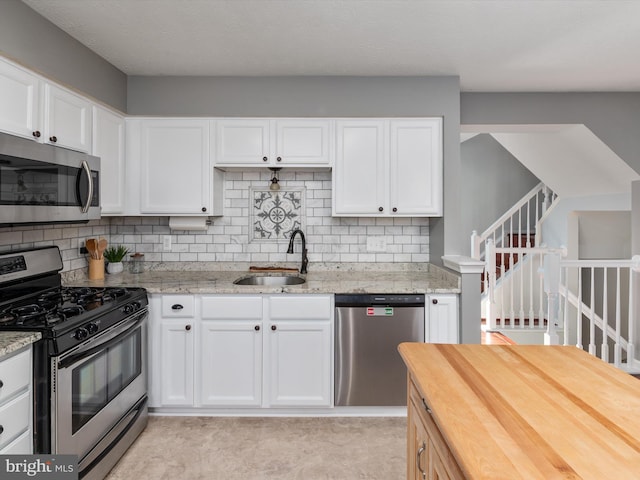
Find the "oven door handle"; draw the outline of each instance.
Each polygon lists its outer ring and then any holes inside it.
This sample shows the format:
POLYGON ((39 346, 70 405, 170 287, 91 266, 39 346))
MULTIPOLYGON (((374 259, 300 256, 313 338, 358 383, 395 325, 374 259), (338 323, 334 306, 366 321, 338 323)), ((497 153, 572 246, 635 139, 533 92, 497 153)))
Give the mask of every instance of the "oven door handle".
POLYGON ((61 369, 66 368, 107 348, 119 342, 128 335, 141 324, 142 324, 148 315, 146 311, 136 319, 133 324, 124 331, 111 339, 104 342, 100 342, 96 345, 85 350, 83 350, 64 358, 59 363, 57 367, 61 369))

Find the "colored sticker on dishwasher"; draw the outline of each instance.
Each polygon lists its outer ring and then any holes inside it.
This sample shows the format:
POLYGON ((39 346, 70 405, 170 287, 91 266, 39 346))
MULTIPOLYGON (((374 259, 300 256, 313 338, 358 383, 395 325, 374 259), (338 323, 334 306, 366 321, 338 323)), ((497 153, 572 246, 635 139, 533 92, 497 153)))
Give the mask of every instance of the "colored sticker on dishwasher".
POLYGON ((392 316, 394 315, 394 311, 393 307, 367 307, 367 316, 392 316))

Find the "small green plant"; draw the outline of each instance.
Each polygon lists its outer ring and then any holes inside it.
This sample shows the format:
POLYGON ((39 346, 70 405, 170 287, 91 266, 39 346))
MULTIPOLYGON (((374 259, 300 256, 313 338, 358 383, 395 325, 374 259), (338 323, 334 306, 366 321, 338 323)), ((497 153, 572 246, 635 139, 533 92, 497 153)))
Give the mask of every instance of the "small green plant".
POLYGON ((110 263, 114 263, 121 262, 125 257, 129 251, 126 247, 122 245, 114 246, 109 247, 105 250, 103 255, 106 260, 110 263))

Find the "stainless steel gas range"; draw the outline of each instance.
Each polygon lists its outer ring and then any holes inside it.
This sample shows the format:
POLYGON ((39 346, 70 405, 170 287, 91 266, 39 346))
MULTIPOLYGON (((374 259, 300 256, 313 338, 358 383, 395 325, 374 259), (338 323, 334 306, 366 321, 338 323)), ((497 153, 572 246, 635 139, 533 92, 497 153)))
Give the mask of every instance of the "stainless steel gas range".
POLYGON ((146 359, 148 304, 146 292, 143 288, 68 288, 61 285, 62 260, 57 246, 37 249, 0 253, 0 331, 39 331, 43 338, 34 345, 34 453, 73 454, 78 456, 80 478, 90 480, 103 479, 147 424, 147 376, 146 359))

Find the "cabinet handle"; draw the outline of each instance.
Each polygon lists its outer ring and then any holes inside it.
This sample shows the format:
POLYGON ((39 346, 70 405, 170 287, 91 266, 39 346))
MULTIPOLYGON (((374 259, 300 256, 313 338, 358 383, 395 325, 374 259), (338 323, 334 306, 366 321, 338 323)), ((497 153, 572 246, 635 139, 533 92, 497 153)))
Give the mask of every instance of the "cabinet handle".
POLYGON ((192 326, 188 324, 185 326, 185 330, 188 331, 190 331, 192 327, 190 327, 192 326))
POLYGON ((255 331, 259 331, 260 330, 260 326, 258 325, 257 324, 254 328, 255 331))
POLYGON ((378 208, 379 212, 383 212, 383 210, 384 210, 382 206, 378 208))
POLYGON ((207 210, 207 208, 206 207, 202 207, 201 210, 202 212, 206 212, 207 210))
POLYGON ((282 158, 281 157, 277 157, 277 162, 281 162, 282 160, 282 158))
POLYGON ((41 136, 41 132, 39 131, 35 131, 31 133, 33 134, 32 135, 36 138, 40 138, 41 136))
POLYGON ((437 303, 438 305, 438 300, 436 299, 432 299, 432 304, 436 305, 437 303))
POLYGON ((273 325, 270 327, 272 331, 276 331, 277 330, 277 326, 275 325, 273 325))
POLYGON ((268 161, 268 157, 264 156, 262 160, 264 161, 262 162, 267 162, 268 161))
POLYGON ((51 142, 56 143, 57 141, 57 137, 55 136, 51 136, 49 139, 51 142))
POLYGON ((392 210, 395 214, 398 210, 395 206, 392 210))
POLYGON ((425 409, 428 414, 430 415, 432 414, 432 410, 428 407, 424 398, 422 398, 422 402, 425 409))
POLYGON ((171 309, 174 310, 182 310, 184 308, 183 305, 179 304, 176 304, 172 305, 171 309))
POLYGON ((419 471, 422 475, 423 480, 426 480, 426 472, 427 471, 422 468, 421 456, 425 452, 426 448, 426 444, 424 441, 419 449, 418 449, 416 457, 416 461, 417 467, 419 471))

